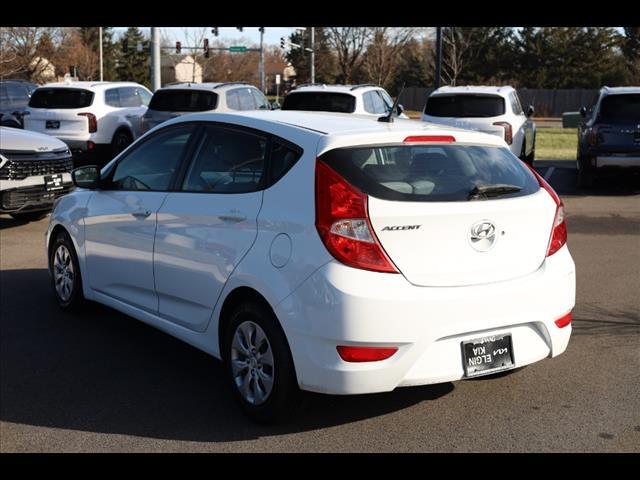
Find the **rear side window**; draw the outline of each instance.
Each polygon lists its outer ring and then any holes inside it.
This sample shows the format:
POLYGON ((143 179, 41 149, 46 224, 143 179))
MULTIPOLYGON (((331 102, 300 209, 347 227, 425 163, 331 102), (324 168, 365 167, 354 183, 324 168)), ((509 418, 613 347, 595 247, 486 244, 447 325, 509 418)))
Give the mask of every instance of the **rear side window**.
POLYGON ((439 95, 430 97, 427 101, 425 109, 425 114, 438 117, 491 117, 503 115, 505 112, 505 102, 502 97, 494 95, 477 95, 466 94, 462 95, 439 95))
POLYGON ((325 153, 319 158, 367 195, 386 200, 421 202, 454 201, 467 201, 474 187, 484 185, 512 185, 522 189, 517 192, 502 194, 499 199, 527 195, 538 191, 539 185, 535 177, 507 148, 484 146, 460 145, 395 145, 336 149, 325 153))
POLYGON ((261 188, 264 174, 266 147, 267 142, 265 137, 246 132, 218 127, 207 127, 204 137, 196 151, 194 158, 185 177, 182 189, 192 192, 227 193, 243 193, 256 191, 261 188))
POLYGON ((155 92, 149 104, 149 110, 176 112, 195 112, 213 110, 217 107, 218 95, 213 92, 201 90, 190 90, 168 89, 155 92))
POLYGON ((239 110, 252 110, 256 109, 256 104, 250 88, 239 88, 227 92, 227 105, 230 109, 239 110))
POLYGON ((113 107, 119 108, 121 106, 120 103, 119 91, 118 87, 113 89, 109 89, 105 91, 105 101, 106 105, 113 107))
POLYGON ((640 122, 640 94, 617 94, 606 96, 602 99, 599 116, 601 120, 613 123, 636 123, 640 122))
POLYGON ((517 94, 513 91, 509 96, 512 108, 513 113, 518 115, 523 113, 523 110, 517 94))
POLYGON ((353 113, 355 110, 355 97, 349 94, 326 92, 292 92, 287 95, 283 101, 282 110, 319 111, 346 113, 353 113))
POLYGON ((377 114, 387 114, 388 110, 384 101, 377 91, 366 92, 363 96, 364 108, 368 113, 377 114))
POLYGON ((270 162, 270 175, 269 184, 273 185, 288 172, 291 168, 301 157, 303 152, 300 148, 276 139, 273 139, 272 144, 270 162))
POLYGON ((28 106, 35 108, 60 109, 76 109, 88 107, 93 103, 94 93, 88 90, 71 88, 40 88, 33 93, 28 106))

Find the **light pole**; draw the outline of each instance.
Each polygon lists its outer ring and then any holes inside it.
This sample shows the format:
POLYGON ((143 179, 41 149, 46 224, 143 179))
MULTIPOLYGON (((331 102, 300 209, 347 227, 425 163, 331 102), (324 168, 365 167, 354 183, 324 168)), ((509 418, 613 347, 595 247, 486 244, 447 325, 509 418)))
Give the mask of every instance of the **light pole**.
POLYGON ((261 90, 265 94, 265 75, 264 52, 263 40, 264 34, 264 27, 259 27, 260 35, 260 58, 259 71, 261 90))
POLYGON ((160 47, 160 38, 158 29, 155 27, 151 27, 151 67, 152 65, 151 73, 151 77, 152 89, 154 92, 161 87, 161 67, 160 60, 161 62, 160 47))
POLYGON ((103 31, 102 27, 99 27, 99 59, 100 67, 99 72, 100 80, 102 83, 103 79, 103 31))
POLYGON ((315 83, 315 27, 311 27, 310 41, 311 51, 310 57, 311 83, 315 83))

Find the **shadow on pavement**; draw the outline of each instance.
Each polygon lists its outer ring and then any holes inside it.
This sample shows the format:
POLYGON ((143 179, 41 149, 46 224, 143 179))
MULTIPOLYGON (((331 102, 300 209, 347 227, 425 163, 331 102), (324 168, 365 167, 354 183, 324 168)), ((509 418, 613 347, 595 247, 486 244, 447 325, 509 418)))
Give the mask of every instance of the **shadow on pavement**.
POLYGON ((0 360, 2 371, 0 378, 0 420, 45 427, 194 441, 235 441, 331 427, 383 415, 444 396, 454 389, 451 383, 421 387, 399 389, 390 393, 356 396, 329 396, 306 393, 303 409, 291 423, 279 426, 258 426, 249 421, 236 406, 219 361, 155 329, 106 307, 91 304, 82 315, 65 314, 58 309, 50 289, 48 274, 44 268, 0 271, 0 360))
POLYGON ((25 225, 30 222, 28 220, 20 219, 14 219, 13 217, 2 215, 0 215, 0 230, 6 229, 13 228, 25 225))
POLYGON ((636 171, 627 171, 604 172, 598 180, 595 186, 589 189, 579 188, 577 184, 577 169, 574 161, 553 161, 543 160, 535 162, 535 168, 543 177, 550 167, 554 167, 554 172, 548 180, 551 185, 558 194, 563 195, 590 196, 616 196, 635 195, 640 194, 640 172, 636 171))

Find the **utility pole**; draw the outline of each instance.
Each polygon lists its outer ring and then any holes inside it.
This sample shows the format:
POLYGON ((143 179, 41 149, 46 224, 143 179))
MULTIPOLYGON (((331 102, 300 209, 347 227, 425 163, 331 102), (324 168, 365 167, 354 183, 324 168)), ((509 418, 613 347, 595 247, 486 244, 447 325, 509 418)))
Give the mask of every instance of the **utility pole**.
POLYGON ((264 31, 264 27, 259 27, 260 35, 260 58, 259 71, 261 91, 265 94, 265 78, 264 47, 263 43, 264 31))
POLYGON ((442 52, 442 27, 437 27, 436 52, 436 72, 435 77, 436 88, 440 88, 441 80, 441 74, 442 52))
POLYGON ((103 79, 103 28, 99 26, 99 57, 100 67, 99 72, 100 80, 102 83, 103 79))
POLYGON ((151 27, 151 85, 154 92, 161 87, 161 66, 160 43, 160 37, 158 29, 155 27, 151 27))
POLYGON ((311 27, 310 41, 311 45, 310 44, 311 49, 310 56, 310 62, 311 84, 315 83, 315 27, 311 27))

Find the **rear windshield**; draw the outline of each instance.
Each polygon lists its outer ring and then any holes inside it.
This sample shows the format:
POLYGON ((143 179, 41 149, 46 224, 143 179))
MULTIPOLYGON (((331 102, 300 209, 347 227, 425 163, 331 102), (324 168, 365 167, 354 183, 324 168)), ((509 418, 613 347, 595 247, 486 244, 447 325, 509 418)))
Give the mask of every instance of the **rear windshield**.
POLYGON ((40 88, 32 94, 29 104, 30 107, 35 108, 58 109, 75 109, 88 107, 93 103, 94 93, 88 90, 69 88, 40 88))
POLYGON ((599 116, 601 120, 605 120, 612 123, 636 123, 640 122, 640 94, 616 94, 604 97, 601 104, 599 116))
POLYGON ((320 111, 347 113, 351 113, 355 111, 355 97, 349 94, 328 92, 300 92, 288 94, 283 101, 282 110, 320 111))
POLYGON ((151 99, 149 106, 150 110, 174 112, 193 112, 214 110, 217 107, 218 95, 214 92, 198 90, 161 90, 156 92, 151 99))
POLYGON ((450 201, 466 201, 471 199, 470 195, 476 186, 507 185, 519 187, 521 191, 500 194, 499 198, 509 198, 527 195, 538 191, 539 183, 527 167, 506 148, 499 147, 464 145, 394 145, 335 149, 325 153, 320 158, 352 184, 368 195, 386 200, 421 202, 450 201))
POLYGON ((441 95, 428 98, 425 110, 425 114, 438 117, 491 117, 505 114, 505 102, 502 97, 493 95, 466 95, 441 95))

